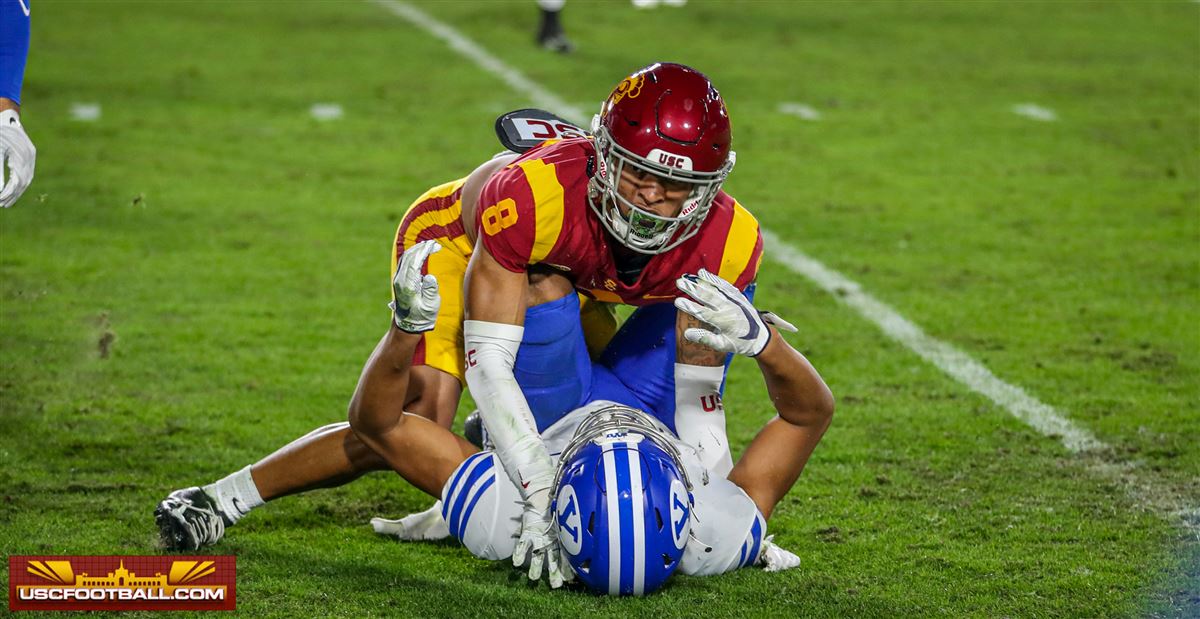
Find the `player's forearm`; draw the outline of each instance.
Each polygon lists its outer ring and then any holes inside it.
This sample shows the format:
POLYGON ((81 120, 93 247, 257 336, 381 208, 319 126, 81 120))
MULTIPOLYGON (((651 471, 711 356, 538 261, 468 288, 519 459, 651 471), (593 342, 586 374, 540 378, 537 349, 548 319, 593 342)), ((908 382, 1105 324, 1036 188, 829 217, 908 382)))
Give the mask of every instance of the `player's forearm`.
POLYGON ((776 416, 762 428, 745 451, 727 478, 740 487, 749 495, 765 518, 769 518, 775 506, 796 482, 828 425, 814 426, 796 426, 776 416))
POLYGON ((827 427, 834 410, 834 399, 832 393, 816 370, 801 353, 788 344, 774 327, 770 327, 772 331, 771 342, 756 358, 765 382, 769 396, 780 417, 796 426, 807 427, 827 427))
POLYGON ((364 367, 349 406, 349 417, 356 432, 362 430, 384 430, 380 428, 368 428, 375 420, 392 420, 402 414, 407 394, 413 354, 421 338, 420 334, 408 333, 392 327, 372 353, 364 367), (393 408, 394 415, 371 414, 393 408))
POLYGON ((774 331, 771 342, 757 358, 766 383, 769 397, 780 415, 765 426, 754 439, 730 474, 729 479, 744 489, 766 518, 774 507, 796 482, 831 421, 834 408, 834 397, 817 372, 800 353, 786 343, 778 333, 774 331))
POLYGON ((0 97, 0 112, 9 110, 13 110, 19 113, 20 109, 20 105, 11 99, 4 97, 0 97))
POLYGON ((548 497, 554 469, 548 453, 540 438, 533 415, 513 373, 516 355, 522 339, 527 290, 526 274, 510 272, 497 263, 482 244, 478 244, 466 274, 466 320, 463 325, 467 364, 465 378, 495 447, 496 454, 510 479, 521 489, 522 497, 528 500, 535 497, 549 507, 548 497))

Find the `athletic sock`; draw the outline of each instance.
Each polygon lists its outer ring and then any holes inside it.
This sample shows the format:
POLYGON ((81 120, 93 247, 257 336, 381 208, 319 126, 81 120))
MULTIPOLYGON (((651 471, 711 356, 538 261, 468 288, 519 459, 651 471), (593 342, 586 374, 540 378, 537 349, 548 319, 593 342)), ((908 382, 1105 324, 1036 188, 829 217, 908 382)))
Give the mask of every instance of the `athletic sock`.
POLYGON ((253 509, 266 503, 261 497, 251 475, 251 466, 248 465, 242 469, 214 483, 201 488, 215 500, 228 526, 234 524, 253 509))

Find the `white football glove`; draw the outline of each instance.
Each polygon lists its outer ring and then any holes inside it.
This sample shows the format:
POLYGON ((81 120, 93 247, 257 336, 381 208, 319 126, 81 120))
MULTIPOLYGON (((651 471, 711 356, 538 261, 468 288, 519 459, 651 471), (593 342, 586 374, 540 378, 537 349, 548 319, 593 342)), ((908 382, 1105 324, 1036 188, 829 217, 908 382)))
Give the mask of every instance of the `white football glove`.
POLYGON ((702 268, 697 275, 685 275, 677 280, 677 287, 693 299, 676 298, 675 307, 713 327, 713 330, 690 328, 684 332, 684 339, 707 346, 718 351, 755 357, 765 349, 771 336, 768 324, 774 325, 781 330, 796 332, 796 327, 770 312, 761 312, 733 285, 702 268))
POLYGON ((4 180, 3 187, 0 191, 0 207, 6 208, 12 206, 28 187, 34 176, 36 149, 25 132, 20 122, 18 113, 14 110, 6 110, 0 113, 0 180, 4 180))
POLYGON ((376 517, 371 519, 370 522, 376 534, 393 536, 402 541, 437 540, 445 539, 450 536, 449 528, 441 513, 443 503, 439 500, 430 508, 425 511, 412 514, 396 520, 387 519, 376 517))
POLYGON ((773 539, 774 535, 770 535, 763 541, 763 549, 759 557, 758 563, 764 566, 766 572, 776 572, 791 569, 799 566, 801 561, 797 555, 773 543, 773 539))
POLYGON ((573 580, 574 574, 565 560, 557 532, 552 525, 553 519, 550 507, 550 486, 552 480, 529 480, 530 482, 539 481, 540 488, 528 490, 521 522, 521 529, 513 555, 513 566, 522 567, 528 559, 528 576, 530 580, 539 581, 545 566, 551 588, 560 588, 565 581, 573 580))
POLYGON ((388 305, 393 311, 394 323, 397 328, 409 333, 421 333, 434 329, 441 303, 438 282, 432 274, 422 275, 421 271, 428 257, 442 248, 436 240, 428 240, 416 244, 404 252, 392 282, 394 301, 388 305))

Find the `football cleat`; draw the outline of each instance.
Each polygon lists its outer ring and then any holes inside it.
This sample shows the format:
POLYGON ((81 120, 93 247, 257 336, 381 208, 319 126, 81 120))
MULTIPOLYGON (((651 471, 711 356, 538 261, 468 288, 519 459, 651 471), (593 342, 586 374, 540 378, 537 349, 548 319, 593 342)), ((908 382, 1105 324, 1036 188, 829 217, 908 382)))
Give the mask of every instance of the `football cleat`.
POLYGON ((481 417, 480 411, 476 409, 469 414, 464 421, 463 432, 464 438, 476 447, 482 450, 489 449, 493 447, 481 417))
POLYGON ((194 550, 217 543, 222 537, 229 520, 218 507, 216 502, 198 486, 174 491, 158 505, 155 511, 155 518, 163 545, 171 550, 194 550))

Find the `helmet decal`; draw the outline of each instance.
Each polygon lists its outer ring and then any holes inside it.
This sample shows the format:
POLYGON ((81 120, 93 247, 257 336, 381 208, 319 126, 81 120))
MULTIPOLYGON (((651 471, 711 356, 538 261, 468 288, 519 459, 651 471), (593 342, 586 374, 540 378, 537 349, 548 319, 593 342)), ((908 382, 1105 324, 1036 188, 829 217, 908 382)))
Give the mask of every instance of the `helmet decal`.
POLYGON ((658 148, 655 148, 648 153, 647 158, 667 168, 672 168, 689 171, 693 169, 692 159, 685 155, 673 154, 658 148))
POLYGON ((626 97, 632 99, 638 97, 641 93, 642 86, 645 80, 645 75, 633 75, 622 80, 609 96, 609 105, 614 105, 626 97))

